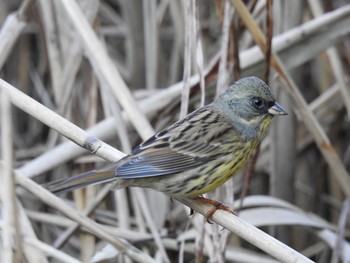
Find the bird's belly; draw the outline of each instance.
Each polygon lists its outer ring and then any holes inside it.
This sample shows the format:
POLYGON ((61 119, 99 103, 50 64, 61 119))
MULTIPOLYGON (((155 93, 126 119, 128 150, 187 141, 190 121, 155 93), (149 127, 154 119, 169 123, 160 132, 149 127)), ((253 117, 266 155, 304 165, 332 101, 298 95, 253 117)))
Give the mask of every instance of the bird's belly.
POLYGON ((146 184, 149 186, 145 186, 137 185, 143 187, 149 187, 151 184, 153 189, 163 192, 170 196, 177 197, 195 197, 211 191, 225 183, 226 181, 243 167, 250 154, 249 152, 240 158, 232 156, 227 156, 211 162, 204 166, 197 168, 178 174, 148 178, 153 181, 146 184))
POLYGON ((173 197, 195 197, 211 191, 225 183, 228 179, 236 173, 243 167, 256 145, 255 141, 246 141, 243 148, 232 150, 232 153, 228 154, 199 167, 194 168, 184 172, 169 175, 165 175, 135 179, 122 179, 121 185, 126 186, 140 187, 147 188, 151 188, 173 197))
POLYGON ((206 173, 199 179, 191 182, 182 192, 183 196, 191 197, 195 197, 212 191, 223 184, 243 167, 245 160, 241 159, 239 160, 232 160, 228 162, 223 163, 215 169, 208 167, 206 173))

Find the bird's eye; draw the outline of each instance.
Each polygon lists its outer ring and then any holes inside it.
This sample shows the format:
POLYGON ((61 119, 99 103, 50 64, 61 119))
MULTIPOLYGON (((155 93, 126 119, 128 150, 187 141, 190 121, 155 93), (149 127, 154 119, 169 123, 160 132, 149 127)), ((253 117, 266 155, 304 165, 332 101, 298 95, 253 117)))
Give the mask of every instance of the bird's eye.
POLYGON ((257 108, 262 109, 260 108, 264 107, 264 103, 262 99, 258 98, 254 98, 253 101, 254 106, 257 108))

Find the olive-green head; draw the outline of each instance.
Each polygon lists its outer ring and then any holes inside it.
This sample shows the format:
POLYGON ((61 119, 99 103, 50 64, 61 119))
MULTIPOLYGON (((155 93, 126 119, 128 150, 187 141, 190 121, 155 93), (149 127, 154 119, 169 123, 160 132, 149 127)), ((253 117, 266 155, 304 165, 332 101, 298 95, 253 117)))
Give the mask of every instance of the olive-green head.
POLYGON ((244 133, 248 136, 259 137, 259 139, 264 136, 271 122, 272 118, 276 115, 286 115, 287 113, 285 109, 277 103, 275 98, 271 92, 269 87, 263 81, 256 77, 247 77, 239 80, 231 86, 213 102, 231 122, 233 122, 235 128, 244 133))

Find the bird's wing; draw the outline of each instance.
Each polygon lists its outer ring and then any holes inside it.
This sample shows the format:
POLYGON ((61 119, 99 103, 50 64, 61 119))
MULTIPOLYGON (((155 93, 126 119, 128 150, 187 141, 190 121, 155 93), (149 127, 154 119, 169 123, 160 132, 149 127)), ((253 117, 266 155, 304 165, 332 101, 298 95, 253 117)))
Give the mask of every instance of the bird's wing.
MULTIPOLYGON (((121 160, 116 169, 116 176, 127 179, 158 176, 165 175, 169 175, 186 171, 198 167, 219 157, 227 153, 222 152, 220 143, 218 142, 219 138, 214 139, 209 139, 208 135, 209 131, 216 130, 206 124, 203 128, 203 122, 198 122, 187 125, 183 123, 178 123, 167 129, 155 135, 134 149, 132 153, 121 160), (185 136, 182 135, 185 129, 187 131, 185 136), (208 133, 203 134, 207 129, 208 133)), ((194 119, 193 114, 188 117, 194 119)), ((229 129, 224 129, 227 133, 229 129)), ((201 112, 196 113, 200 114, 201 112)))
MULTIPOLYGON (((170 143, 156 141, 151 145, 141 150, 136 154, 127 155, 116 168, 116 175, 125 178, 134 178, 149 177, 179 173, 199 166, 213 159, 213 156, 196 156, 192 153, 198 148, 205 148, 202 143, 201 145, 191 142, 185 142, 191 145, 192 150, 191 154, 184 151, 179 152, 176 148, 172 148, 170 143)), ((217 150, 214 146, 207 145, 208 148, 212 148, 213 152, 217 150)))
POLYGON ((189 140, 188 138, 176 139, 176 141, 172 141, 168 134, 157 134, 133 150, 132 153, 121 160, 116 169, 116 176, 127 178, 133 178, 150 177, 164 175, 169 175, 186 171, 200 166, 217 158, 225 154, 220 151, 220 144, 202 140, 189 140))

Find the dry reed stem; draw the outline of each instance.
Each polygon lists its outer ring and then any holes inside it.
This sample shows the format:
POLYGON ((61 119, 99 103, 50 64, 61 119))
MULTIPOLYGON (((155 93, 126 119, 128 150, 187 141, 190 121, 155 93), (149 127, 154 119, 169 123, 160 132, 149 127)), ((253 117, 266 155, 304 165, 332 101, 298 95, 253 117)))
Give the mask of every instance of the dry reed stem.
MULTIPOLYGON (((337 43, 349 34, 349 29, 348 24, 350 23, 349 8, 345 7, 340 10, 335 10, 307 22, 299 26, 293 28, 273 38, 272 43, 272 49, 284 59, 287 67, 292 68, 299 66, 315 57, 319 53, 325 49, 337 43)), ((240 55, 241 67, 245 72, 245 74, 255 74, 262 69, 262 64, 264 60, 264 54, 258 45, 246 50, 242 51, 240 55)))
POLYGON ((29 219, 27 214, 22 205, 19 201, 17 201, 17 205, 19 222, 20 226, 19 228, 21 232, 20 232, 24 255, 28 262, 41 262, 45 263, 48 262, 47 256, 39 249, 34 248, 30 246, 25 242, 23 242, 23 237, 26 237, 32 239, 30 240, 35 240, 39 241, 38 237, 37 237, 31 222, 29 219))
POLYGON ((36 222, 42 222, 49 225, 55 225, 59 227, 63 227, 67 228, 68 227, 74 223, 75 222, 61 215, 49 213, 50 212, 40 212, 38 211, 25 209, 24 211, 28 218, 36 222))
MULTIPOLYGON (((312 261, 296 251, 262 231, 249 224, 243 220, 236 216, 226 211, 222 210, 217 210, 214 214, 211 219, 214 222, 218 224, 264 251, 275 258, 283 262, 312 262, 312 261)), ((183 198, 178 200, 198 212, 205 216, 209 212, 212 207, 192 199, 183 198)))
POLYGON ((145 66, 146 74, 145 72, 146 82, 146 88, 150 90, 154 90, 157 86, 157 78, 158 42, 157 22, 157 18, 156 14, 157 14, 156 0, 144 0, 143 3, 143 15, 144 27, 145 49, 145 66))
MULTIPOLYGON (((345 71, 342 64, 339 52, 338 51, 335 47, 329 47, 331 48, 327 49, 327 54, 329 58, 331 65, 333 69, 333 73, 336 80, 339 84, 342 95, 342 99, 344 100, 344 104, 347 111, 348 117, 350 120, 350 92, 348 86, 348 85, 345 80, 345 75, 346 77, 345 71)), ((308 0, 310 8, 314 16, 314 17, 318 17, 324 13, 321 3, 319 0, 308 0)))
POLYGON ((185 26, 184 25, 184 14, 181 10, 181 6, 180 1, 169 1, 169 5, 170 13, 171 17, 174 22, 174 27, 175 35, 177 36, 174 40, 174 47, 171 54, 170 60, 169 81, 168 83, 173 83, 177 82, 177 71, 179 67, 180 61, 180 59, 183 53, 183 49, 182 44, 184 41, 184 34, 185 36, 184 30, 185 26))
POLYGON ((222 36, 220 52, 220 59, 218 73, 216 92, 216 96, 220 95, 228 87, 230 66, 230 61, 228 61, 229 34, 230 32, 231 22, 233 14, 233 9, 230 3, 230 2, 225 0, 224 9, 223 21, 222 28, 222 36))
POLYGON ((24 21, 20 20, 19 16, 15 13, 13 14, 8 15, 4 23, 1 28, 0 35, 0 51, 1 49, 0 58, 0 69, 2 69, 16 42, 18 38, 22 32, 26 24, 24 21))
POLYGON ((148 121, 142 113, 133 98, 130 91, 121 77, 116 67, 109 57, 105 49, 101 44, 95 33, 89 25, 76 2, 67 0, 60 0, 69 18, 73 24, 81 40, 84 49, 99 80, 101 85, 106 85, 113 93, 129 116, 131 122, 140 135, 145 140, 148 138, 154 133, 152 128, 148 121))
POLYGON ((90 136, 86 134, 84 130, 81 129, 67 120, 57 114, 23 93, 6 82, 0 78, 0 88, 3 92, 8 94, 10 101, 19 108, 32 116, 36 118, 48 126, 53 128, 64 136, 68 138, 72 141, 81 146, 89 150, 93 153, 97 154, 101 157, 111 162, 114 162, 119 159, 125 155, 106 144, 101 141, 94 136, 90 136), (113 152, 112 154, 108 154, 109 150, 113 152))
MULTIPOLYGON (((103 152, 111 150, 113 148, 96 139, 89 136, 82 130, 63 118, 45 107, 16 89, 4 81, 0 79, 0 90, 7 95, 11 102, 49 126, 77 143, 83 147, 87 147, 95 152, 103 152), (82 136, 86 138, 88 142, 87 142, 78 138, 82 136)), ((118 248, 120 251, 126 249, 126 253, 131 257, 140 262, 143 262, 142 259, 152 262, 151 258, 145 255, 136 249, 132 248, 129 244, 119 241, 115 239, 107 233, 102 230, 95 222, 77 213, 75 210, 68 206, 60 199, 44 189, 29 179, 26 178, 17 171, 16 176, 17 183, 21 185, 26 189, 39 197, 42 201, 47 203, 58 209, 68 216, 92 231, 99 237, 108 241, 118 248)), ((110 158, 114 160, 121 153, 116 150, 106 158, 110 158)))
POLYGON ((38 197, 41 201, 58 210, 64 214, 69 218, 77 222, 89 230, 95 235, 100 238, 105 240, 110 243, 114 246, 122 253, 124 253, 137 262, 155 262, 152 258, 138 249, 134 247, 124 240, 118 239, 113 236, 105 230, 105 229, 89 218, 86 217, 79 213, 73 208, 69 206, 61 199, 40 186, 30 179, 20 175, 17 172, 15 177, 18 184, 28 191, 38 197))
POLYGON ((342 258, 342 253, 344 253, 345 240, 344 238, 345 236, 347 220, 349 216, 350 212, 350 199, 346 198, 343 203, 342 209, 339 218, 337 233, 337 238, 334 246, 331 263, 335 263, 339 262, 339 259, 342 258))
MULTIPOLYGON (((23 241, 28 245, 36 250, 39 250, 45 253, 45 254, 55 258, 63 262, 79 263, 82 262, 67 254, 62 252, 63 251, 58 250, 47 244, 37 239, 33 239, 32 237, 24 236, 23 241)), ((36 261, 32 261, 30 262, 34 262, 36 261)))
POLYGON ((13 162, 13 144, 12 122, 10 104, 7 93, 0 91, 0 118, 2 123, 0 132, 1 138, 1 155, 3 159, 1 170, 1 183, 3 186, 1 193, 1 199, 3 207, 3 217, 4 225, 2 234, 3 250, 2 258, 3 262, 11 262, 15 261, 16 255, 12 248, 18 246, 19 252, 18 250, 20 256, 22 252, 21 250, 22 246, 18 238, 20 230, 18 226, 16 203, 14 192, 14 184, 12 172, 13 162))
POLYGON ((189 79, 191 75, 193 53, 194 47, 194 37, 196 30, 194 26, 196 17, 196 9, 194 0, 184 0, 183 3, 185 23, 185 33, 184 54, 184 58, 183 81, 184 85, 181 92, 181 102, 180 115, 180 119, 184 118, 188 114, 188 110, 189 98, 190 88, 189 79))
POLYGON ((59 102, 63 94, 61 89, 63 80, 62 76, 63 70, 63 64, 61 51, 59 45, 59 39, 60 35, 56 34, 57 26, 57 16, 54 15, 54 7, 55 3, 51 1, 41 0, 38 1, 40 8, 41 16, 43 20, 43 25, 44 27, 46 44, 48 52, 48 60, 49 62, 52 87, 55 97, 59 102))
MULTIPOLYGON (((109 184, 102 187, 92 201, 90 201, 85 207, 83 213, 84 216, 89 216, 96 208, 111 190, 113 188, 113 184, 109 184)), ((60 248, 69 238, 74 232, 78 229, 79 225, 78 223, 72 223, 66 230, 60 234, 54 242, 53 245, 56 248, 60 248)))
POLYGON ((134 193, 136 194, 136 198, 137 200, 144 217, 149 229, 152 234, 156 244, 161 254, 163 260, 170 263, 170 260, 167 254, 161 239, 158 229, 153 220, 150 211, 148 203, 146 201, 146 197, 142 189, 135 189, 134 193))

